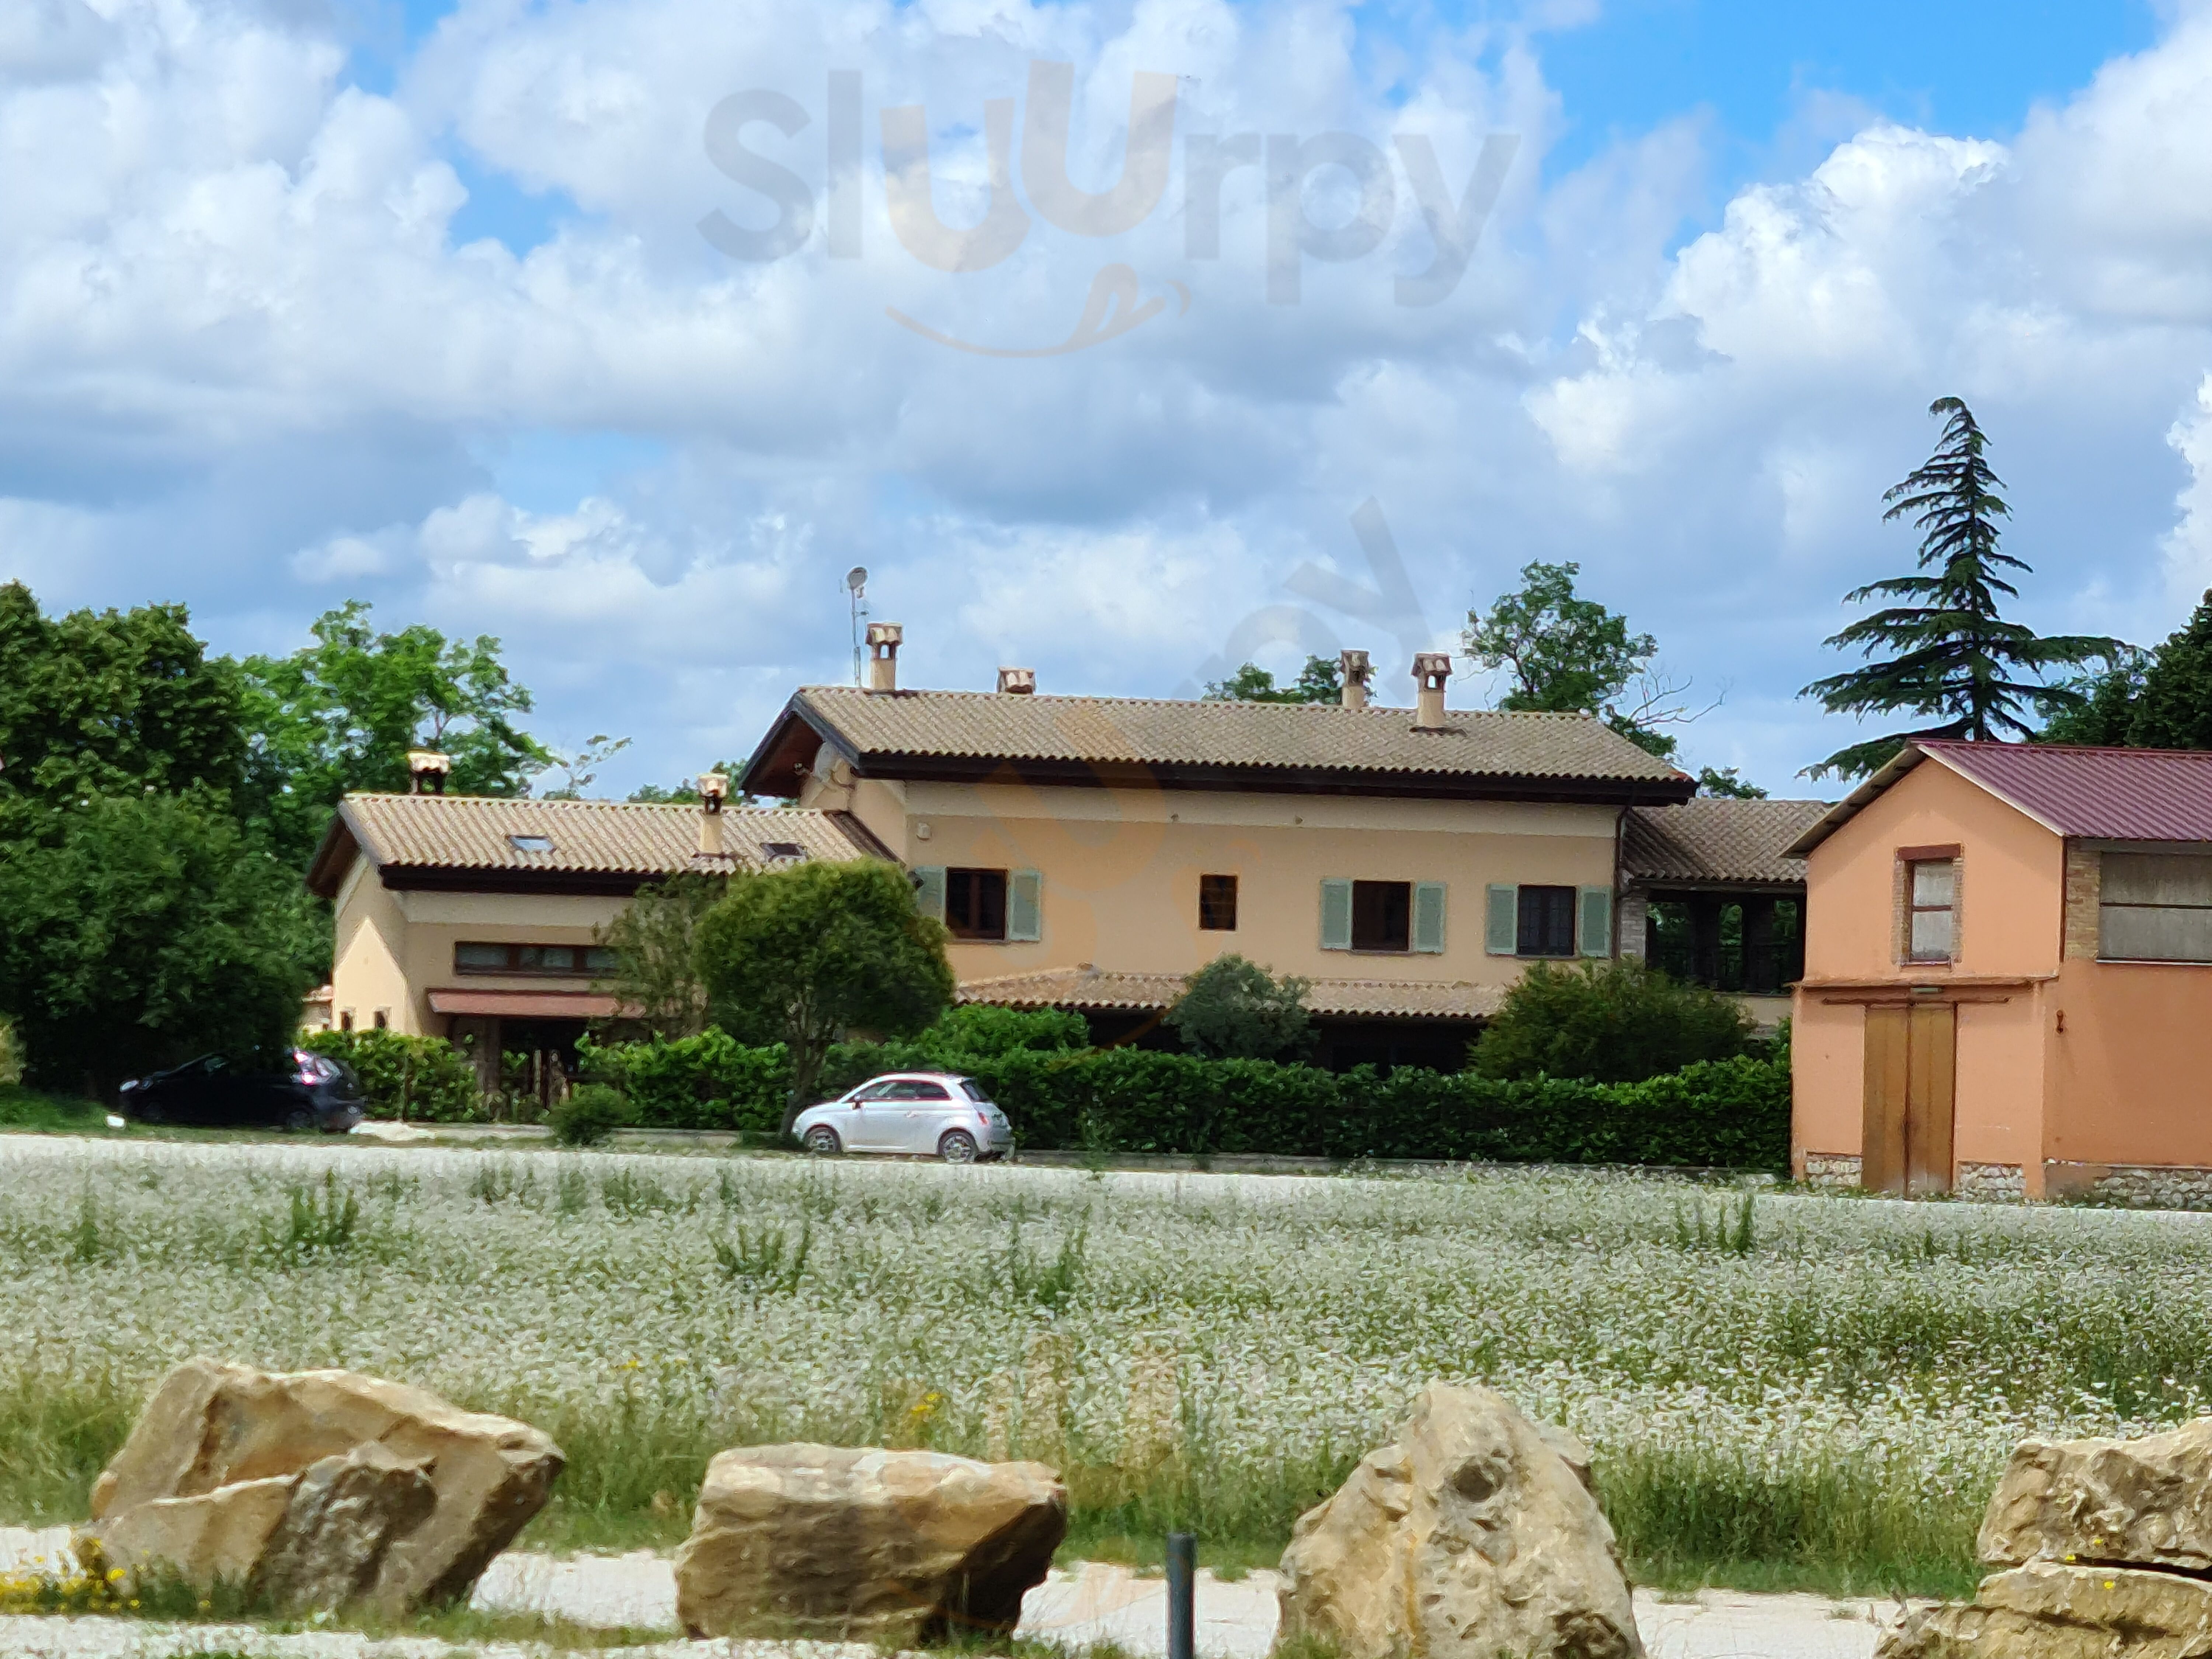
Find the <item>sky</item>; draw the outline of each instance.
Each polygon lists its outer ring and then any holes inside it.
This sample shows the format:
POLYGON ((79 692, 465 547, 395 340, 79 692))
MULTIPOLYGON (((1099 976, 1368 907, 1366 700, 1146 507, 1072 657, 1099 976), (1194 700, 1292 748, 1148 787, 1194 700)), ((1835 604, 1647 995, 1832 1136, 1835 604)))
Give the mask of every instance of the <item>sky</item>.
MULTIPOLYGON (((218 650, 290 651, 320 612, 359 597, 382 624, 497 635, 554 748, 628 736, 599 785, 617 793, 748 754, 793 688, 851 675, 850 568, 866 567, 870 613, 904 624, 903 684, 990 689, 999 665, 1033 666, 1044 692, 1186 696, 1249 659, 1290 675, 1307 653, 1370 649, 1382 700, 1410 704, 1412 653, 1443 647, 1533 560, 1576 562, 1581 588, 1652 635, 1686 764, 1735 767, 1777 793, 1820 793, 1799 771, 1861 733, 1795 693, 1850 662, 1824 647, 1852 587, 1911 568, 1915 543, 1880 501, 1934 443, 1933 398, 1965 397, 1990 435, 2029 624, 2155 643, 2212 584, 2212 0, 1869 0, 1847 7, 1674 0, 1335 3, 1066 0, 13 0, 0 33, 0 580, 23 579, 49 609, 180 601, 218 650)), ((1452 702, 1480 707, 1497 688, 1462 663, 1452 702)))

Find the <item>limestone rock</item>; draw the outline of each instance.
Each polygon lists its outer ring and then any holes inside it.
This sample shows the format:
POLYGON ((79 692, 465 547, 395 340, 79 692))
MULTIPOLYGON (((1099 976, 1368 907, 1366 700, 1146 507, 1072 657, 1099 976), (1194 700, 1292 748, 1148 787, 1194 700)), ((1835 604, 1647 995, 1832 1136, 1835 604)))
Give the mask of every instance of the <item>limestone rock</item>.
POLYGON ((542 1506, 565 1460, 543 1432, 505 1418, 463 1412, 423 1390, 337 1370, 276 1375, 198 1358, 179 1367, 163 1381, 92 1492, 93 1528, 110 1561, 134 1571, 161 1562, 199 1585, 218 1577, 252 1583, 282 1604, 323 1606, 362 1597, 393 1609, 464 1596, 484 1567, 542 1506))
POLYGON ((766 1632, 904 1644, 929 1640, 954 1627, 1007 1632, 1018 1621, 1024 1593, 1044 1578, 1066 1528, 1066 1493, 1054 1470, 1036 1462, 988 1463, 941 1454, 796 1443, 726 1450, 709 1462, 690 1535, 675 1559, 678 1620, 693 1636, 766 1632))
POLYGON ((1407 1428, 1395 1444, 1368 1454, 1339 1492, 1300 1519, 1283 1559, 1279 1641, 1308 1634, 1334 1644, 1347 1659, 1640 1659, 1643 1650, 1613 1535, 1588 1487, 1588 1452, 1564 1431, 1539 1427, 1493 1391, 1432 1384, 1419 1395, 1407 1428))
POLYGON ((1990 1565, 2014 1565, 2035 1560, 2106 1562, 2171 1566, 2191 1571, 2212 1571, 2212 1417, 2135 1440, 2094 1438, 2067 1442, 2025 1441, 2017 1448, 1996 1488, 1978 1537, 1979 1554, 1990 1565))
POLYGON ((1877 1647, 1876 1659, 2197 1659, 2212 1651, 2212 1583, 2164 1571, 2038 1562, 1992 1576, 1982 1583, 1974 1604, 1939 1607, 1911 1614, 1877 1647))

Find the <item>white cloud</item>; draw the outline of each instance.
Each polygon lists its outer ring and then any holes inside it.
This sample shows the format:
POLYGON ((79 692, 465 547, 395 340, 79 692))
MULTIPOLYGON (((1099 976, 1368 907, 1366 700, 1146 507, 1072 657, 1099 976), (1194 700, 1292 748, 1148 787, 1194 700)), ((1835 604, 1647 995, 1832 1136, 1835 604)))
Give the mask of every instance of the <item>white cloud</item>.
POLYGON ((1386 43, 1341 4, 842 0, 815 9, 627 0, 566 8, 465 0, 379 95, 347 83, 348 41, 312 9, 223 0, 40 0, 0 21, 0 566, 60 603, 185 597, 238 649, 282 646, 338 597, 374 598, 380 618, 501 634, 555 731, 629 730, 639 770, 673 776, 738 747, 793 681, 844 672, 843 569, 868 564, 878 611, 909 623, 909 674, 984 685, 998 659, 1034 663, 1047 685, 1164 693, 1250 651, 1280 666, 1331 641, 1396 652, 1381 626, 1291 599, 1282 580, 1307 560, 1367 580, 1345 519, 1370 493, 1382 500, 1437 635, 1536 558, 1579 560, 1585 587, 1659 635, 1669 661, 1731 696, 1686 742, 1777 784, 1835 739, 1790 695, 1819 672, 1843 589, 1902 565, 1910 540, 1878 523, 1879 493, 1926 452, 1926 402, 1955 390, 1976 402, 2013 485, 2030 620, 2162 635, 2182 583, 2212 579, 2203 480, 2211 465, 2212 21, 2196 15, 2029 121, 2012 144, 1869 123, 1800 176, 1741 191, 1707 233, 1676 244, 1705 198, 1713 137, 1699 117, 1668 122, 1545 184, 1539 164, 1567 119, 1525 27, 1487 23, 1386 43), (1431 247, 1401 170, 1390 234, 1364 260, 1305 263, 1298 306, 1265 302, 1268 204, 1254 167, 1224 185, 1220 258, 1190 258, 1182 152, 1159 210, 1124 236, 1090 240, 1043 222, 990 271, 947 276, 908 256, 884 217, 878 115, 890 103, 927 106, 938 213, 971 223, 988 193, 984 103, 1023 95, 1032 57, 1076 64, 1070 181, 1098 191, 1117 175, 1133 72, 1180 74, 1182 134, 1424 132, 1457 191, 1491 131, 1522 133, 1522 154, 1461 290, 1432 309, 1395 306, 1391 278, 1422 269, 1431 247), (820 189, 830 143, 829 73, 863 75, 863 258, 828 258, 822 242, 769 265, 729 260, 696 229, 709 208, 761 222, 758 202, 706 160, 705 112, 732 91, 780 89, 809 117, 788 138, 757 123, 746 142, 820 189), (1013 361, 947 350, 899 327, 887 307, 970 343, 1035 348, 1067 337, 1102 267, 1118 262, 1167 308, 1123 338, 1066 356, 1013 361), (658 459, 521 487, 501 477, 505 436, 544 431, 648 441, 658 459), (483 239, 470 177, 568 202, 550 236, 483 239))

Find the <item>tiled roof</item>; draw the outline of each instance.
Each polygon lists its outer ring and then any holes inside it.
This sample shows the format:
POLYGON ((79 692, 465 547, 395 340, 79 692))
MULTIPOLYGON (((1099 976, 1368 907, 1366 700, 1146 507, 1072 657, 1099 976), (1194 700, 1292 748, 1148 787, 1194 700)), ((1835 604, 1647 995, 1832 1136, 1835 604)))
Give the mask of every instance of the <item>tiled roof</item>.
POLYGON ((654 877, 690 870, 717 873, 768 867, 794 849, 805 859, 840 860, 887 854, 849 813, 727 805, 722 812, 725 853, 717 859, 698 853, 699 806, 455 796, 356 793, 346 797, 309 878, 318 890, 333 890, 344 872, 340 841, 349 839, 379 868, 654 877))
POLYGON ((775 787, 755 774, 769 764, 792 715, 841 740, 867 771, 896 775, 880 763, 898 759, 1242 770, 1256 774, 1319 773, 1422 780, 1547 780, 1661 786, 1661 792, 1690 787, 1683 775, 1586 714, 1452 710, 1443 731, 1417 731, 1409 708, 1034 696, 932 690, 876 693, 845 686, 802 688, 747 771, 748 786, 775 787))
POLYGON ((2124 841, 2212 842, 2212 752, 1931 739, 1912 744, 1807 830, 1793 850, 1808 853, 1916 766, 1930 759, 1969 779, 2062 836, 2124 841))
MULTIPOLYGON (((1088 1011, 1155 1012, 1169 1006, 1183 993, 1184 979, 1179 975, 1103 971, 1086 964, 963 982, 956 991, 958 1001, 1015 1007, 1055 1007, 1088 1011)), ((1498 1009, 1504 988, 1460 982, 1316 979, 1312 981, 1305 1005, 1315 1014, 1335 1016, 1399 1016, 1470 1019, 1487 1017, 1498 1009)))
POLYGON ((1700 799, 1677 805, 1632 810, 1624 836, 1624 866, 1628 876, 1639 880, 1692 884, 1803 884, 1806 877, 1803 859, 1789 856, 1786 850, 1829 810, 1829 803, 1814 800, 1700 799))

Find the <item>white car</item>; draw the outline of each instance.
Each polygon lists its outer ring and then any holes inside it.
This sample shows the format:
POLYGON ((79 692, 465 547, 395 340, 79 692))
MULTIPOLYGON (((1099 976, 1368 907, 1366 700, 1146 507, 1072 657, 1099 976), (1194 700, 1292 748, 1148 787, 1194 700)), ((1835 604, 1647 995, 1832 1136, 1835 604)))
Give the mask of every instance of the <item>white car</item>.
POLYGON ((844 1152, 934 1156, 957 1164, 1003 1157, 1013 1149, 1013 1136, 1009 1121, 977 1082, 959 1074, 910 1073, 888 1074, 871 1079, 838 1099, 807 1109, 795 1119, 792 1131, 810 1153, 831 1156, 844 1152))

